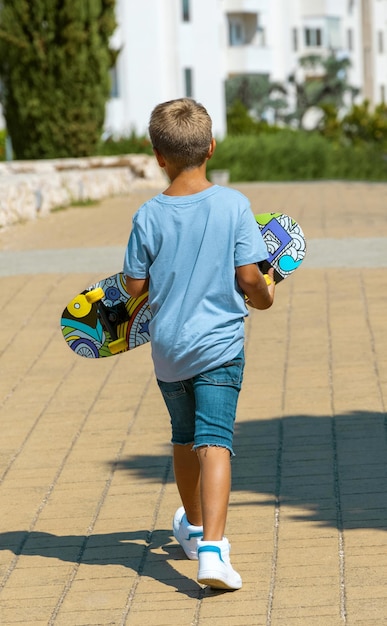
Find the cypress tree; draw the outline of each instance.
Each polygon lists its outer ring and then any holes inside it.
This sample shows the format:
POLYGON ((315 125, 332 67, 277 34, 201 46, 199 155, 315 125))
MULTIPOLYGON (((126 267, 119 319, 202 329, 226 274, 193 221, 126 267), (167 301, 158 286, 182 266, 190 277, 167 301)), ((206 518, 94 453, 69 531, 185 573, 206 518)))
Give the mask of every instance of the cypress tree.
POLYGON ((93 154, 103 128, 106 102, 110 91, 109 69, 114 61, 114 53, 109 48, 109 39, 115 28, 115 0, 5 0, 0 2, 0 75, 2 83, 2 99, 4 115, 16 158, 29 159, 85 156, 93 154))

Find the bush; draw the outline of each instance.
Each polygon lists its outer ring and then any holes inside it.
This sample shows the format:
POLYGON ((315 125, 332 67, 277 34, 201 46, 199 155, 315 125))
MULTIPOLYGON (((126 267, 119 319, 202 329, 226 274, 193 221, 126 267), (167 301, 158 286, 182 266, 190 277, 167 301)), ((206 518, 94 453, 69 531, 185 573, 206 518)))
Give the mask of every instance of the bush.
POLYGON ((153 155, 153 149, 150 140, 144 136, 137 136, 133 130, 130 135, 116 138, 112 136, 101 141, 98 146, 96 154, 102 156, 111 156, 127 154, 134 154, 143 153, 153 155))
POLYGON ((354 145, 338 146, 330 143, 330 155, 328 175, 321 178, 355 180, 387 181, 387 164, 386 155, 383 150, 373 144, 354 145))
POLYGON ((330 141, 315 132, 309 133, 302 131, 283 130, 274 134, 247 135, 243 136, 230 136, 219 142, 213 158, 208 162, 208 170, 219 169, 229 169, 231 182, 336 179, 359 180, 387 180, 387 162, 382 150, 371 144, 364 144, 356 146, 342 145, 330 141))
POLYGON ((258 120, 253 118, 249 113, 246 107, 237 99, 229 108, 227 112, 227 135, 248 135, 266 133, 273 133, 280 132, 281 128, 275 125, 271 125, 264 120, 260 119, 258 120))
POLYGON ((372 111, 370 111, 369 102, 366 101, 360 105, 354 105, 341 122, 342 134, 353 143, 365 142, 368 143, 375 143, 387 146, 387 108, 384 103, 380 104, 372 111))
POLYGON ((228 137, 222 142, 218 146, 214 156, 209 163, 209 169, 230 169, 230 181, 270 181, 308 179, 318 178, 320 174, 326 167, 327 142, 316 135, 311 136, 295 131, 285 130, 274 134, 261 134, 257 136, 248 136, 228 137))

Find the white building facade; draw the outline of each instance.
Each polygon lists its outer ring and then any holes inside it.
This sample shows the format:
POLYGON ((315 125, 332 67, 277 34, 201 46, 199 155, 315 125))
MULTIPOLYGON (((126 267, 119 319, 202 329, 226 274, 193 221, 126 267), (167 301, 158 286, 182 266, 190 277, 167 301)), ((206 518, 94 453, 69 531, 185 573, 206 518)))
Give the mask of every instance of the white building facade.
POLYGON ((312 54, 327 55, 332 51, 351 60, 348 76, 348 84, 359 89, 359 101, 367 99, 374 105, 387 99, 387 0, 145 0, 139 3, 134 0, 117 0, 117 30, 113 38, 113 46, 120 50, 114 74, 112 97, 107 104, 105 131, 124 136, 134 130, 138 135, 146 132, 151 110, 159 102, 185 96, 193 97, 204 104, 212 117, 215 137, 223 137, 226 131, 225 81, 230 77, 246 74, 260 74, 285 85, 292 74, 302 77, 298 62, 301 57, 312 54))

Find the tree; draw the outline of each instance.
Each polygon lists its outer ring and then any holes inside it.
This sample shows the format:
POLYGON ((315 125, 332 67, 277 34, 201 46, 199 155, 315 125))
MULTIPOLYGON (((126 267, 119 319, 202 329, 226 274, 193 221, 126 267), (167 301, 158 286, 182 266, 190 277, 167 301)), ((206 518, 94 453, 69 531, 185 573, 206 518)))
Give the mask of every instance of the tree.
POLYGON ((18 159, 37 158, 74 157, 92 154, 101 135, 105 113, 105 106, 110 90, 109 70, 115 60, 114 53, 109 47, 110 37, 115 28, 115 0, 2 0, 0 7, 0 73, 2 84, 2 102, 8 132, 11 138, 15 155, 18 159))
POLYGON ((227 131, 228 135, 245 135, 256 134, 258 131, 258 122, 251 117, 245 105, 239 100, 235 100, 227 110, 227 131))
POLYGON ((306 112, 315 107, 319 108, 323 110, 328 106, 332 106, 338 109, 342 107, 344 103, 345 95, 349 93, 353 101, 354 97, 358 94, 359 90, 349 85, 347 79, 347 72, 351 61, 347 58, 339 58, 332 52, 326 59, 318 55, 312 55, 306 56, 300 59, 300 65, 308 74, 303 82, 298 82, 294 74, 289 77, 289 82, 294 85, 296 93, 296 112, 289 117, 289 121, 294 118, 298 123, 302 128, 304 119, 306 112))
POLYGON ((226 104, 229 112, 233 110, 237 103, 244 105, 245 109, 250 112, 255 120, 265 120, 269 118, 276 122, 282 118, 281 111, 287 108, 286 94, 286 90, 281 84, 270 81, 268 75, 262 74, 244 74, 229 78, 226 82, 226 104))

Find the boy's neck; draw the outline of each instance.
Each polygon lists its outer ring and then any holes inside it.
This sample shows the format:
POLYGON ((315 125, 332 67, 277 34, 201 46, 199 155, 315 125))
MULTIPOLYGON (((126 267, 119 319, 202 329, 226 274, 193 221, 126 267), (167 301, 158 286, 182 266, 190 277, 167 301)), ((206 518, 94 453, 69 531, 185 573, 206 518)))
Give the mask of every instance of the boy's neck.
POLYGON ((206 177, 206 168, 204 163, 204 166, 187 170, 180 171, 175 173, 170 171, 168 173, 170 180, 170 184, 166 190, 163 193, 170 196, 184 196, 199 193, 212 186, 212 183, 209 182, 206 177))

